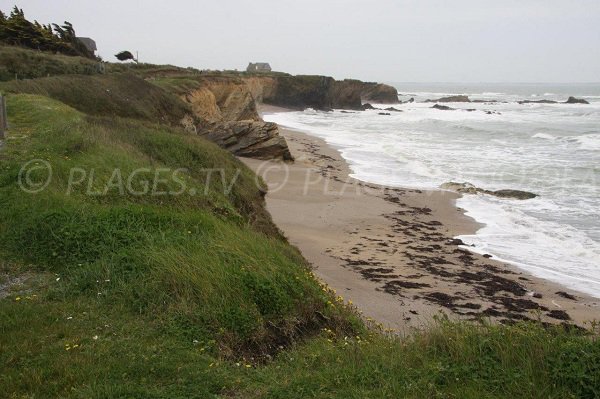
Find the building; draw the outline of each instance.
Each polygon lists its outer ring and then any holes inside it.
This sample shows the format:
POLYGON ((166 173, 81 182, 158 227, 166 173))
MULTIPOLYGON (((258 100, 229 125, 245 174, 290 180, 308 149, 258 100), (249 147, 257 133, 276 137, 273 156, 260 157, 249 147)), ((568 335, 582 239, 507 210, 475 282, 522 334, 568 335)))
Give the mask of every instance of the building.
POLYGON ((78 37, 77 39, 85 45, 87 49, 93 53, 98 50, 97 49, 96 43, 93 39, 85 37, 78 37))
POLYGON ((258 62, 260 63, 249 63, 249 64, 246 70, 248 72, 268 72, 272 71, 271 67, 269 63, 264 63, 258 62))

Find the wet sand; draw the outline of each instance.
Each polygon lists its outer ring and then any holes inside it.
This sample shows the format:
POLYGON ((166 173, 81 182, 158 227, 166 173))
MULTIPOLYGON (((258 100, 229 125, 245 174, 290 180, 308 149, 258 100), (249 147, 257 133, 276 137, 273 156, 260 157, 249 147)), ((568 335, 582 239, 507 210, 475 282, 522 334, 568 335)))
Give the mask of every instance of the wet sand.
POLYGON ((410 189, 389 188, 360 182, 350 177, 348 166, 337 151, 318 138, 296 131, 281 129, 295 159, 293 163, 242 159, 270 185, 265 201, 274 221, 293 245, 297 246, 314 268, 315 274, 368 317, 402 333, 425 326, 440 312, 452 317, 475 319, 488 318, 492 321, 506 323, 527 319, 538 319, 550 323, 569 323, 585 326, 587 321, 600 319, 600 300, 533 276, 513 266, 470 252, 453 236, 475 233, 479 225, 454 205, 459 194, 438 190, 426 191, 410 189))

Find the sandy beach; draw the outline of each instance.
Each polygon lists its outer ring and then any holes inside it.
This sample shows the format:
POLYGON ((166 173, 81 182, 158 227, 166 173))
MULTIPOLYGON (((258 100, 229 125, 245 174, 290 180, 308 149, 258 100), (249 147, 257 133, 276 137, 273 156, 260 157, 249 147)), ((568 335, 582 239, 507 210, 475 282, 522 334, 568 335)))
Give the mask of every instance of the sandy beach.
POLYGON ((429 191, 385 187, 360 182, 350 177, 348 166, 337 151, 318 138, 296 131, 281 129, 295 159, 294 163, 288 163, 247 159, 242 160, 269 184, 267 207, 275 222, 292 244, 298 247, 320 278, 361 311, 364 315, 400 332, 422 327, 441 312, 453 318, 475 319, 486 318, 503 323, 527 319, 538 319, 550 323, 572 323, 581 326, 600 317, 600 300, 533 276, 513 266, 467 251, 454 236, 475 233, 479 225, 454 205, 459 194, 441 190, 429 191))

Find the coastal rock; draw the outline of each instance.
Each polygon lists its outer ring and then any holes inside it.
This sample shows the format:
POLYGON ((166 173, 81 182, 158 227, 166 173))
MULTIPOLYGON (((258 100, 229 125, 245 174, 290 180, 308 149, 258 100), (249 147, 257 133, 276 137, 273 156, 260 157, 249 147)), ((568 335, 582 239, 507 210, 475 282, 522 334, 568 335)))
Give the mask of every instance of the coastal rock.
POLYGON ((193 113, 204 120, 214 122, 222 120, 223 116, 216 102, 216 99, 213 93, 207 88, 201 88, 189 92, 182 95, 182 99, 190 105, 193 113))
POLYGON ((378 109, 374 107, 369 103, 367 103, 362 105, 362 110, 369 110, 378 109))
POLYGON ((453 102, 471 102, 468 96, 464 95, 453 95, 455 96, 450 96, 444 97, 437 99, 429 99, 424 102, 440 102, 444 103, 453 102))
MULTIPOLYGON (((477 103, 494 104, 499 103, 499 101, 495 100, 476 99, 475 99, 470 101, 473 103, 477 103)), ((506 103, 504 100, 502 103, 506 103)))
POLYGON ((502 198, 511 198, 524 200, 525 199, 531 199, 537 197, 537 195, 533 193, 519 190, 506 189, 502 190, 492 191, 483 190, 484 193, 493 195, 502 198))
POLYGON ((242 80, 238 79, 216 76, 212 77, 196 77, 185 85, 180 86, 176 86, 172 89, 182 100, 190 105, 194 115, 209 123, 215 123, 223 121, 253 120, 260 121, 255 101, 249 88, 242 80))
POLYGON ((529 192, 518 190, 507 189, 494 191, 485 189, 479 188, 467 182, 463 183, 451 182, 441 184, 440 188, 460 193, 467 194, 483 194, 495 196, 501 198, 509 198, 522 200, 535 198, 537 195, 529 192))
POLYGON ((570 96, 567 100, 563 102, 559 102, 557 101, 544 99, 540 100, 523 100, 517 102, 520 104, 531 104, 529 103, 538 104, 589 104, 588 100, 583 99, 579 99, 572 96, 570 96))
POLYGON ((385 84, 377 83, 362 83, 363 87, 361 93, 361 97, 362 101, 378 103, 379 104, 394 104, 399 103, 398 94, 397 89, 391 86, 385 84))
POLYGON ((384 84, 367 82, 351 79, 339 81, 327 76, 311 75, 299 75, 295 76, 284 74, 275 74, 261 77, 254 76, 241 78, 247 82, 256 101, 272 105, 296 109, 312 108, 316 110, 321 110, 325 108, 360 110, 363 102, 392 103, 398 103, 398 94, 396 88, 384 84))
POLYGON ((437 104, 436 104, 431 107, 432 108, 440 110, 456 110, 456 108, 453 108, 448 106, 437 104))
POLYGON ((393 107, 392 107, 385 108, 385 111, 396 112, 404 112, 401 110, 397 109, 393 107))
POLYGON ((531 103, 536 104, 557 104, 558 102, 553 100, 549 100, 543 99, 545 100, 522 100, 517 102, 520 104, 527 104, 531 103))
POLYGON ((345 79, 347 80, 339 81, 333 80, 326 94, 326 100, 331 108, 344 109, 360 110, 362 105, 362 92, 364 83, 360 81, 351 79, 345 79))
POLYGON ((278 127, 275 123, 258 121, 249 121, 239 121, 223 122, 212 127, 199 134, 210 140, 222 147, 239 156, 261 159, 280 159, 285 161, 289 161, 293 160, 284 137, 280 136, 278 127))
POLYGON ((583 99, 579 99, 572 96, 570 96, 565 102, 565 104, 589 104, 589 102, 587 100, 583 99))
POLYGON ((388 113, 380 112, 380 113, 377 114, 379 115, 381 115, 388 116, 392 114, 388 113))
POLYGON ((171 89, 185 102, 189 105, 194 117, 185 118, 182 123, 188 131, 193 131, 237 155, 262 159, 273 159, 292 160, 286 140, 279 135, 279 130, 276 124, 263 122, 258 114, 255 100, 249 87, 243 80, 231 77, 215 76, 197 76, 193 78, 188 78, 183 85, 174 84, 171 89))

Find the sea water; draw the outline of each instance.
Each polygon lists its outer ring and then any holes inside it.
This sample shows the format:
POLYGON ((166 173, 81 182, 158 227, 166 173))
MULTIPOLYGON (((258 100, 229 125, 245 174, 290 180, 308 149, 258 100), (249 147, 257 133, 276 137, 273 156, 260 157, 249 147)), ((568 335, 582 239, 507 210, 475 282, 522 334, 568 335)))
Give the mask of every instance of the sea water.
MULTIPOLYGON (((402 112, 371 110, 353 113, 306 111, 266 114, 264 119, 320 137, 339 150, 349 164, 354 178, 364 181, 392 186, 434 189, 447 182, 467 182, 486 190, 515 189, 532 192, 540 196, 527 200, 505 199, 483 194, 465 195, 457 201, 457 206, 483 225, 475 234, 460 237, 473 251, 491 254, 496 258, 512 263, 537 276, 558 282, 567 287, 600 297, 600 84, 551 85, 535 84, 490 84, 468 85, 446 84, 396 84, 403 102, 413 97, 416 102, 396 105, 402 112), (465 93, 472 100, 489 100, 487 103, 448 103, 454 110, 437 110, 424 100, 465 93), (570 96, 586 99, 591 104, 518 104, 523 100, 546 100, 565 101, 570 96)), ((390 106, 373 104, 381 109, 390 106)))

